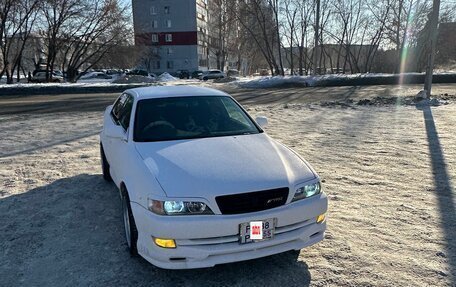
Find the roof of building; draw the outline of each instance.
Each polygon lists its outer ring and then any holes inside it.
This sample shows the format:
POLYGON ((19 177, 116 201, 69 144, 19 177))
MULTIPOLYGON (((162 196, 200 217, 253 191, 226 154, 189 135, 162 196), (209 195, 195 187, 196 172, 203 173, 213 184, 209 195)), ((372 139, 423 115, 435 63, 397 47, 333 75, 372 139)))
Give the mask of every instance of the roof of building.
POLYGON ((144 87, 131 89, 124 91, 136 97, 138 100, 143 99, 148 99, 161 98, 174 97, 197 96, 230 96, 224 92, 214 89, 209 88, 192 86, 182 85, 176 86, 158 86, 144 87))

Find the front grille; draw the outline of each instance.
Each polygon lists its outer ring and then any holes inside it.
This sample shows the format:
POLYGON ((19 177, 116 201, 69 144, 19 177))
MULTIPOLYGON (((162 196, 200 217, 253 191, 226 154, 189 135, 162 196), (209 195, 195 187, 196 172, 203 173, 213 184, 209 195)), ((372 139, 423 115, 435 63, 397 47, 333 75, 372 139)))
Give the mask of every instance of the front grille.
POLYGON ((253 212, 274 208, 282 205, 286 202, 289 192, 289 188, 278 188, 276 189, 266 190, 246 193, 220 196, 216 197, 216 201, 222 214, 237 214, 253 212))

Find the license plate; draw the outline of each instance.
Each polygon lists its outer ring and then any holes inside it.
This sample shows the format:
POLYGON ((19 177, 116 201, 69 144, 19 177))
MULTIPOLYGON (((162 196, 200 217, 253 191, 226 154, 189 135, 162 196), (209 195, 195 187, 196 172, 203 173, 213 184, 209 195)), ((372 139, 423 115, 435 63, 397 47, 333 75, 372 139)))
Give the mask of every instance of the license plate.
POLYGON ((275 221, 274 217, 269 219, 261 220, 243 223, 240 224, 240 238, 239 242, 242 244, 253 242, 268 240, 273 238, 275 229, 275 221), (251 234, 253 231, 253 237, 258 238, 258 234, 255 234, 258 229, 258 222, 262 225, 260 229, 262 232, 260 238, 262 239, 252 239, 251 234), (253 225, 253 230, 252 228, 253 225))

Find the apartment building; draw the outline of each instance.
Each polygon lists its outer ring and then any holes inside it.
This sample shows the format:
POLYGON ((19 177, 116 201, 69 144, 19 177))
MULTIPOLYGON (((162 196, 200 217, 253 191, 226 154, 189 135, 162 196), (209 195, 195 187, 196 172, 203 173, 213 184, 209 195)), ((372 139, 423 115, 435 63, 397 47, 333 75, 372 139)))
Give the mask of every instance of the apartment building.
POLYGON ((149 57, 150 64, 147 68, 149 72, 160 73, 165 71, 171 73, 180 70, 187 70, 191 71, 207 69, 207 0, 132 0, 135 41, 135 45, 144 47, 147 52, 145 57, 149 57))

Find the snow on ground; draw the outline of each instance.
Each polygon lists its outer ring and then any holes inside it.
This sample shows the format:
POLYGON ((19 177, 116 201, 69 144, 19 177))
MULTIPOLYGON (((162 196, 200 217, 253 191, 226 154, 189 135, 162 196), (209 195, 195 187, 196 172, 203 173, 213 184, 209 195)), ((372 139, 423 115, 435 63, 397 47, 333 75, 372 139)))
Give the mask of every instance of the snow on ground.
POLYGON ((20 286, 31 282, 38 286, 112 285, 131 286, 148 285, 165 286, 174 285, 217 286, 225 285, 264 286, 279 282, 284 286, 373 286, 455 286, 456 238, 454 183, 456 179, 456 104, 420 109, 410 106, 353 106, 346 108, 297 104, 251 105, 246 106, 251 116, 264 115, 271 121, 267 131, 271 136, 294 149, 310 162, 323 178, 323 188, 330 198, 327 235, 323 242, 303 250, 298 254, 293 252, 246 262, 218 266, 212 269, 181 271, 161 270, 138 258, 130 257, 125 246, 118 194, 114 186, 103 181, 99 165, 98 134, 103 112, 82 112, 1 116, 0 165, 0 279, 5 286, 20 286))

